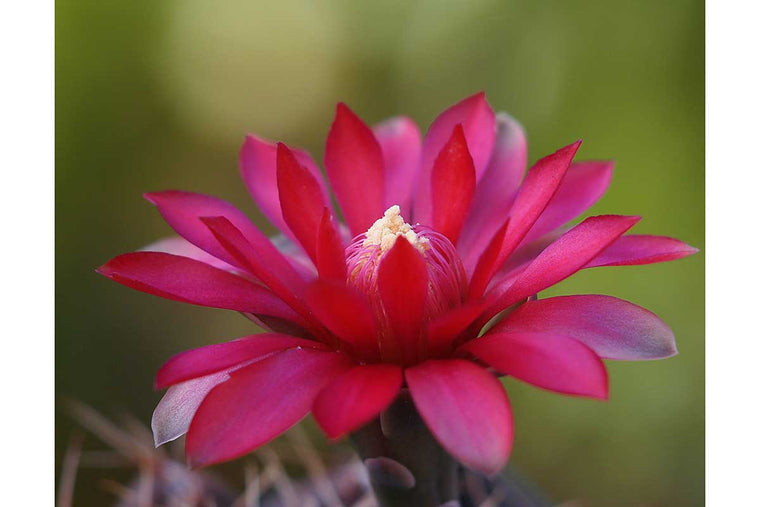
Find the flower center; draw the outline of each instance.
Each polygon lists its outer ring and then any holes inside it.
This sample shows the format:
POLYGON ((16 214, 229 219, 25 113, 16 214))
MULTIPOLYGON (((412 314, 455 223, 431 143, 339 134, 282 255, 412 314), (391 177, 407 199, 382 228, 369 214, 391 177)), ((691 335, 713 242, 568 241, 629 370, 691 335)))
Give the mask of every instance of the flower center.
POLYGON ((465 297, 467 289, 466 275, 461 261, 454 247, 446 237, 431 229, 417 224, 413 225, 407 224, 401 215, 399 205, 393 205, 363 234, 356 237, 346 249, 348 272, 347 283, 367 295, 378 317, 382 319, 384 314, 377 286, 377 274, 380 263, 384 256, 393 246, 398 238, 402 236, 419 251, 425 260, 428 273, 428 294, 426 304, 426 317, 431 318, 462 303, 465 297))

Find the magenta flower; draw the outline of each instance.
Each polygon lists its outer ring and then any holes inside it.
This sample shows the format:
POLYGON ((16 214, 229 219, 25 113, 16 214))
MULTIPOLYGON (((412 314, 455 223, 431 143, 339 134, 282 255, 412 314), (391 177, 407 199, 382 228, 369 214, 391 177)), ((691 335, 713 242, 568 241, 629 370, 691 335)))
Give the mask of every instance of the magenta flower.
POLYGON ((346 223, 338 224, 323 175, 307 153, 249 135, 240 153, 242 178, 259 208, 283 235, 267 239, 246 216, 226 201, 195 193, 168 191, 146 195, 180 237, 166 239, 141 251, 118 256, 99 269, 100 273, 124 285, 169 299, 241 312, 271 332, 187 351, 171 358, 157 373, 156 388, 169 388, 154 413, 153 427, 157 445, 187 433, 186 450, 190 464, 205 465, 240 457, 282 433, 310 412, 329 437, 338 438, 375 419, 406 388, 422 418, 442 447, 464 465, 491 474, 505 465, 512 445, 513 427, 509 400, 496 375, 508 375, 539 387, 564 394, 607 399, 608 381, 603 359, 636 360, 666 358, 676 353, 672 331, 651 312, 626 301, 603 295, 574 295, 537 300, 534 295, 585 268, 664 262, 690 255, 697 250, 674 238, 626 234, 640 217, 607 215, 589 217, 571 228, 566 225, 594 204, 608 186, 612 172, 611 161, 572 162, 580 140, 538 161, 526 174, 526 139, 520 124, 505 114, 494 115, 483 94, 473 95, 443 112, 433 123, 423 141, 409 118, 393 118, 371 129, 341 103, 326 142, 326 175, 346 223))

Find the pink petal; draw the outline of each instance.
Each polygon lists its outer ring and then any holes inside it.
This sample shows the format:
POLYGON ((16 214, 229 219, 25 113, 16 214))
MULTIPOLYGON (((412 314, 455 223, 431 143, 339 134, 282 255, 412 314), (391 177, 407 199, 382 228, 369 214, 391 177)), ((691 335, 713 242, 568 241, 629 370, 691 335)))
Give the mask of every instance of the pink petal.
MULTIPOLYGON (((249 192, 259 208, 273 225, 293 239, 295 238, 283 218, 281 209, 277 183, 276 158, 276 144, 249 134, 240 151, 240 169, 242 178, 249 192)), ((324 200, 329 203, 329 194, 323 177, 319 169, 308 154, 301 150, 292 150, 298 161, 309 173, 317 183, 324 200)))
POLYGON ((141 251, 162 252, 197 260, 216 268, 232 272, 240 271, 234 266, 217 258, 194 245, 183 238, 178 236, 174 236, 161 239, 142 248, 141 251))
POLYGON ((455 246, 470 205, 475 187, 475 171, 472 159, 468 151, 466 139, 461 125, 456 125, 451 137, 440 153, 434 164, 432 171, 432 194, 433 228, 448 238, 455 246))
POLYGON ((155 382, 155 389, 161 389, 194 378, 203 376, 220 371, 241 363, 287 349, 299 347, 326 350, 325 346, 317 342, 280 334, 260 334, 248 336, 228 342, 209 345, 185 351, 170 358, 158 371, 155 382))
POLYGON ((482 301, 474 300, 470 300, 467 304, 453 309, 432 320, 428 325, 427 337, 428 345, 428 357, 435 357, 450 352, 452 347, 462 336, 467 329, 483 311, 484 305, 482 301))
POLYGON ((185 434, 198 407, 211 389, 220 383, 229 379, 228 371, 224 370, 207 376, 192 379, 170 387, 159 402, 152 415, 151 426, 154 438, 154 443, 156 447, 173 440, 185 434))
POLYGON ((586 345, 572 338, 554 333, 490 333, 469 342, 460 347, 460 351, 470 353, 498 371, 542 388, 562 393, 604 399, 608 398, 608 382, 606 369, 600 358, 586 345))
POLYGON ((243 278, 192 259, 159 252, 136 252, 119 255, 96 270, 101 274, 117 282, 137 290, 172 300, 205 306, 279 317, 289 320, 300 321, 296 313, 271 292, 263 287, 243 278))
POLYGON ((291 349, 254 363, 231 373, 231 378, 215 387, 204 399, 194 416, 187 435, 186 453, 191 466, 202 466, 233 459, 247 453, 268 442, 291 427, 308 413, 316 396, 326 383, 350 367, 352 363, 345 355, 332 352, 322 352, 306 349, 291 349))
MULTIPOLYGON (((282 213, 283 218, 299 242, 312 260, 316 265, 318 233, 324 210, 329 209, 330 204, 323 194, 317 180, 309 171, 299 164, 291 151, 283 144, 279 142, 277 150, 277 182, 282 213)), ((337 238, 337 230, 333 235, 337 238)))
POLYGON ((699 250, 677 239, 663 236, 643 235, 627 235, 621 237, 585 266, 587 268, 605 266, 636 265, 649 264, 674 260, 695 254, 699 250))
POLYGON ((395 117, 376 125, 373 129, 374 134, 382 150, 385 170, 385 198, 383 208, 387 209, 393 205, 400 205, 402 216, 411 216, 411 204, 413 185, 419 172, 421 151, 421 137, 416 124, 410 119, 406 117, 395 117))
POLYGON ((486 474, 496 474, 506 463, 512 446, 513 428, 510 404, 501 383, 493 376, 482 368, 467 360, 429 360, 405 371, 405 377, 415 404, 422 418, 443 448, 463 464, 486 474))
POLYGON ((612 177, 614 162, 610 161, 586 161, 572 164, 566 174, 556 193, 522 242, 524 244, 531 242, 552 231, 566 224, 580 215, 598 201, 607 189, 612 177))
POLYGON ((329 210, 325 207, 317 232, 316 258, 315 262, 319 273, 320 278, 327 280, 341 281, 345 281, 347 268, 345 256, 345 252, 338 228, 337 228, 329 210))
POLYGON ((252 273, 293 309, 301 315, 308 318, 309 314, 302 299, 305 291, 305 283, 280 252, 276 250, 268 239, 255 238, 257 243, 253 244, 228 220, 224 217, 202 217, 201 221, 207 226, 217 240, 235 260, 237 264, 242 266, 252 273))
POLYGON ((485 280, 490 280, 498 269, 515 250, 541 214, 555 193, 582 141, 577 141, 538 161, 528 172, 525 180, 519 190, 511 209, 508 226, 498 253, 492 262, 489 262, 488 269, 476 267, 476 269, 484 269, 484 273, 480 276, 485 280))
POLYGON ((477 185, 470 210, 461 234, 458 247, 468 272, 472 272, 475 262, 499 227, 504 223, 524 175, 527 164, 527 145, 525 133, 521 125, 510 116, 504 113, 496 113, 497 132, 492 155, 486 170, 477 185))
POLYGON ((356 366, 331 381, 318 395, 312 408, 312 412, 317 422, 329 438, 336 439, 357 429, 376 417, 389 406, 399 391, 404 380, 400 366, 385 364, 371 364, 356 366))
POLYGON ((500 256, 509 224, 509 218, 498 231, 494 235, 491 241, 487 246, 481 255, 475 268, 470 281, 469 294, 469 298, 477 298, 483 295, 493 275, 497 268, 497 263, 502 262, 500 256))
POLYGON ((337 106, 335 119, 328 135, 325 156, 325 164, 328 177, 349 229, 354 236, 365 232, 383 213, 385 180, 382 150, 370 129, 345 105, 341 103, 337 106))
POLYGON ((307 300, 317 319, 335 335, 356 348, 357 352, 371 358, 377 357, 378 351, 377 332, 373 314, 368 304, 355 292, 346 286, 344 282, 338 283, 319 280, 310 285, 307 292, 307 300))
POLYGON ((414 361, 418 354, 420 331, 424 315, 428 289, 428 276, 426 263, 420 252, 403 237, 399 235, 392 248, 383 256, 378 269, 378 287, 384 311, 390 324, 395 344, 399 346, 402 351, 405 362, 414 361))
POLYGON ((494 301, 486 315, 490 317, 511 305, 527 298, 563 280, 576 272, 639 221, 640 217, 609 215, 603 215, 588 218, 562 236, 543 251, 517 278, 509 287, 497 286, 488 293, 494 301))
POLYGON ((218 198, 196 193, 169 190, 162 192, 146 193, 145 198, 156 206, 167 223, 180 235, 195 245, 216 257, 230 264, 240 267, 237 261, 223 248, 204 224, 200 221, 199 217, 210 216, 223 216, 236 226, 249 241, 256 243, 268 240, 244 214, 231 204, 218 198))
POLYGON ((652 312, 626 301, 609 296, 599 295, 572 295, 532 301, 519 306, 494 327, 493 332, 548 332, 566 335, 583 342, 603 358, 623 360, 645 360, 666 358, 677 354, 674 336, 670 328, 652 312))
POLYGON ((486 168, 492 151, 496 131, 493 111, 487 102, 484 93, 480 92, 457 103, 439 115, 431 125, 423 142, 422 153, 421 170, 417 184, 414 206, 414 221, 427 225, 432 224, 432 197, 430 188, 432 171, 434 162, 449 139, 454 128, 458 123, 463 126, 468 148, 473 160, 476 173, 476 180, 480 179, 486 168))

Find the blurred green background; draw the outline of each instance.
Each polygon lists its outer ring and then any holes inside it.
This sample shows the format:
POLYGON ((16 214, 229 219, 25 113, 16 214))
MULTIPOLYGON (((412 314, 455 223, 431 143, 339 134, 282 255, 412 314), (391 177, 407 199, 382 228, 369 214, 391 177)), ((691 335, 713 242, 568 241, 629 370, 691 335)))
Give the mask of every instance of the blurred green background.
MULTIPOLYGON (((635 232, 673 235, 704 248, 704 4, 699 1, 538 1, 252 2, 68 0, 56 2, 56 389, 59 399, 78 398, 109 414, 126 410, 147 423, 160 394, 152 390, 152 376, 162 361, 180 350, 250 334, 251 324, 235 313, 183 305, 132 291, 96 275, 93 269, 115 255, 138 248, 170 233, 153 207, 140 198, 144 191, 178 188, 213 194, 233 201, 271 232, 247 195, 237 173, 237 152, 246 132, 308 148, 319 161, 336 102, 345 101, 370 124, 400 112, 415 118, 424 129, 443 108, 482 88, 495 110, 507 110, 522 122, 528 132, 531 162, 580 137, 585 139, 578 158, 615 158, 616 171, 610 191, 592 212, 644 215, 635 232)), ((698 505, 704 503, 704 253, 679 262, 649 266, 588 270, 554 288, 550 293, 609 293, 643 305, 660 315, 675 331, 681 355, 665 362, 609 363, 612 401, 605 403, 561 397, 507 380, 516 418, 516 440, 511 464, 557 502, 579 499, 586 505, 698 505)), ((81 472, 74 504, 97 505, 109 498, 98 481, 110 472, 81 472)), ((74 424, 60 407, 57 412, 57 470, 74 424)))

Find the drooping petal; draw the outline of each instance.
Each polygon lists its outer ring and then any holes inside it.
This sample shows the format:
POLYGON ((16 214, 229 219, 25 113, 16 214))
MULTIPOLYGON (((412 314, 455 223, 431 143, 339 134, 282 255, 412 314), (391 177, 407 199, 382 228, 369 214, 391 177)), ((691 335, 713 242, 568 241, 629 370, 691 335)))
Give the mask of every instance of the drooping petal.
POLYGON ((547 248, 524 270, 519 274, 512 284, 507 287, 497 286, 489 291, 489 297, 494 301, 486 315, 493 316, 501 310, 563 280, 576 272, 639 221, 640 217, 609 215, 602 215, 588 218, 570 230, 547 248))
POLYGON ((390 405, 401 387, 403 380, 402 370, 399 366, 387 364, 370 364, 357 366, 339 376, 332 381, 320 392, 315 401, 312 412, 317 422, 330 438, 335 439, 353 431, 371 420, 390 405))
POLYGON ((195 260, 161 252, 136 252, 119 255, 96 270, 101 274, 117 282, 140 291, 177 301, 205 306, 279 317, 297 322, 301 320, 282 300, 265 288, 246 279, 195 260))
POLYGON ((236 263, 251 272, 294 310, 308 319, 309 315, 302 298, 305 292, 305 282, 280 252, 276 250, 268 239, 255 238, 257 243, 253 244, 226 217, 201 217, 201 222, 205 224, 223 248, 235 259, 236 263))
POLYGON ((325 346, 315 341, 279 334, 260 334, 249 336, 223 343, 213 344, 182 352, 169 359, 159 370, 156 376, 155 385, 156 389, 162 389, 189 379, 203 376, 223 370, 243 362, 266 356, 275 352, 298 347, 322 350, 327 350, 325 346))
MULTIPOLYGON (((278 143, 277 154, 277 179, 282 215, 285 221, 315 265, 317 256, 318 231, 324 210, 329 209, 329 203, 322 193, 317 181, 304 167, 300 165, 291 151, 283 143, 278 143)), ((337 230, 333 233, 337 238, 337 230)))
POLYGON ((469 209, 475 187, 475 171, 472 158, 469 153, 462 125, 457 125, 454 129, 451 137, 441 150, 433 165, 431 182, 432 190, 433 228, 448 238, 452 244, 456 245, 460 232, 469 209))
POLYGON ((493 332, 541 332, 563 334, 582 342, 595 351, 601 358, 623 360, 646 360, 666 358, 678 354, 672 330, 653 313, 637 305, 614 297, 602 295, 574 295, 549 298, 525 303, 509 314, 493 328, 493 332))
MULTIPOLYGON (((240 151, 240 172, 246 187, 259 208, 271 223, 292 239, 296 240, 282 216, 277 182, 276 159, 276 144, 253 135, 248 135, 240 151)), ((329 195, 322 173, 306 151, 294 149, 293 153, 301 166, 305 168, 318 184, 322 196, 329 204, 329 195)))
MULTIPOLYGON (((510 211, 509 222, 503 241, 495 258, 481 276, 485 280, 490 280, 494 274, 505 261, 514 251, 531 228, 556 192, 572 160, 580 145, 581 141, 579 140, 538 161, 528 172, 526 177, 520 188, 510 211)), ((476 270, 484 268, 475 267, 476 270)))
POLYGON ((400 347, 407 362, 415 359, 418 353, 420 331, 424 315, 428 289, 428 274, 425 261, 419 251, 407 241, 405 237, 401 236, 396 239, 394 246, 383 256, 378 269, 378 287, 384 310, 396 342, 400 347))
POLYGON ((626 235, 619 238, 600 254, 585 266, 586 268, 606 266, 637 265, 656 263, 679 259, 697 253, 699 250, 677 239, 663 236, 645 235, 626 235))
POLYGON ((162 192, 147 193, 143 196, 156 206, 167 223, 180 235, 195 245, 216 257, 236 266, 241 267, 235 259, 222 247, 208 228, 200 221, 199 217, 212 216, 223 216, 236 226, 248 240, 257 244, 268 240, 243 213, 230 203, 214 197, 196 193, 170 190, 162 192))
POLYGON ((317 267, 320 278, 325 280, 344 281, 346 278, 346 263, 345 252, 338 228, 337 228, 329 210, 325 207, 319 224, 317 234, 318 238, 316 246, 316 258, 315 263, 317 267))
POLYGON ((453 359, 427 361, 405 370, 405 377, 415 404, 422 418, 436 438, 447 451, 465 465, 487 474, 495 474, 505 465, 511 449, 513 434, 512 414, 508 399, 500 382, 485 370, 469 361, 453 359))
POLYGON ((586 162, 573 163, 568 170, 556 193, 521 243, 527 244, 556 229, 568 223, 580 215, 598 201, 607 189, 612 177, 614 162, 610 161, 584 161, 586 162))
POLYGON ((230 378, 227 370, 192 379, 170 387, 159 402, 152 415, 151 426, 156 447, 173 440, 185 434, 198 407, 210 390, 220 383, 230 378))
POLYGON ((339 338, 355 347, 357 352, 371 358, 377 356, 378 350, 377 330, 372 312, 366 301, 343 283, 330 282, 319 280, 310 285, 307 291, 307 300, 310 307, 320 322, 339 338))
POLYGON ((542 388, 562 393, 604 399, 608 397, 608 379, 604 364, 591 348, 581 342, 570 337, 554 333, 490 333, 470 341, 460 347, 460 351, 470 353, 498 371, 542 388))
POLYGON ((345 105, 341 103, 337 106, 335 118, 327 138, 325 157, 325 165, 328 177, 349 229, 354 236, 364 232, 383 214, 385 180, 382 150, 369 127, 345 105))
POLYGON ((458 247, 468 273, 472 272, 475 263, 491 237, 495 234, 498 228, 504 223, 524 175, 527 165, 527 145, 525 133, 521 125, 512 117, 504 113, 496 113, 497 132, 492 154, 486 170, 478 182, 468 216, 460 238, 458 247))
POLYGON ((377 125, 372 129, 382 151, 385 170, 385 198, 383 208, 387 209, 393 205, 399 205, 403 216, 411 216, 411 203, 413 186, 420 168, 421 144, 420 132, 415 122, 406 117, 395 117, 387 120, 377 125))
POLYGON ((352 366, 352 362, 345 355, 333 352, 322 352, 309 349, 290 349, 232 372, 229 380, 215 387, 205 398, 196 412, 187 434, 186 453, 191 466, 207 465, 236 458, 268 442, 295 424, 308 413, 316 396, 327 382, 352 366))

